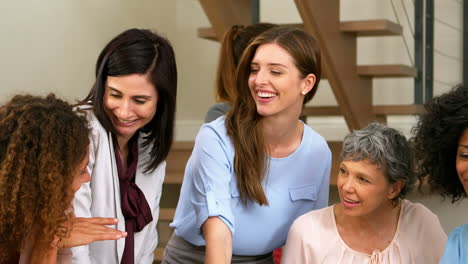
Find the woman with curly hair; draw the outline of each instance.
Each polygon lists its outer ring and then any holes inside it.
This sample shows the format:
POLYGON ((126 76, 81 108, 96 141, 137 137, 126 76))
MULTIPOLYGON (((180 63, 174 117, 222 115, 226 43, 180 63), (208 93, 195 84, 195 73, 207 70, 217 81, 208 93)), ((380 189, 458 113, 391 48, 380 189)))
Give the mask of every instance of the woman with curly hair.
MULTIPOLYGON (((464 85, 460 85, 455 87, 449 92, 436 97, 425 105, 426 112, 420 119, 417 125, 414 129, 415 135, 413 139, 419 164, 421 182, 428 182, 432 190, 436 191, 444 197, 450 197, 453 204, 467 197, 468 191, 468 87, 464 85)), ((446 246, 445 253, 440 263, 468 263, 468 223, 451 232, 446 246)))
POLYGON ((118 239, 125 236, 125 233, 105 226, 116 222, 115 218, 75 218, 71 209, 71 204, 74 194, 80 187, 81 183, 88 181, 90 177, 86 168, 88 160, 88 130, 84 119, 72 111, 72 106, 50 94, 45 98, 28 95, 17 95, 0 108, 0 259, 0 263, 18 263, 18 258, 21 263, 50 263, 71 261, 70 253, 59 249, 82 245, 98 240, 109 239, 118 239))

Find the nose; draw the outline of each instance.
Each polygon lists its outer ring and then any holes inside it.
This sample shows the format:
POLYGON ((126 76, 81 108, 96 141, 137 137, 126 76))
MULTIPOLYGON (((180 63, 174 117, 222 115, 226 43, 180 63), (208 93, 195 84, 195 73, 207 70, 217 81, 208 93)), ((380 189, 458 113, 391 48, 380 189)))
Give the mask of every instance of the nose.
POLYGON ((81 180, 81 182, 82 184, 90 181, 91 179, 90 175, 87 169, 86 168, 86 173, 82 175, 81 180))
POLYGON ((265 71, 265 70, 260 69, 255 76, 255 84, 256 86, 260 86, 264 85, 268 83, 268 77, 266 72, 265 71))
POLYGON ((344 183, 342 188, 343 190, 344 191, 349 193, 354 191, 354 178, 352 177, 347 177, 344 183))
POLYGON ((129 100, 123 100, 122 102, 116 110, 117 110, 116 113, 119 119, 123 119, 124 120, 130 117, 132 112, 131 107, 129 100))

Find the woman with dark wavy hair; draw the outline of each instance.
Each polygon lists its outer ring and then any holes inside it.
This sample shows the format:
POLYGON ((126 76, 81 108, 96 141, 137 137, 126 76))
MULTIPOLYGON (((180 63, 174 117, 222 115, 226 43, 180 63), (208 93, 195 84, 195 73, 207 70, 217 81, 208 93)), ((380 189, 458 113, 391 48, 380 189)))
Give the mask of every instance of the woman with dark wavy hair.
POLYGON ((171 225, 176 231, 166 247, 163 263, 274 263, 271 252, 285 243, 288 230, 294 219, 308 211, 326 206, 328 202, 331 153, 324 139, 299 119, 303 107, 315 94, 321 73, 319 47, 314 38, 302 30, 289 27, 277 27, 264 32, 252 41, 242 55, 237 72, 237 95, 232 110, 224 117, 202 126, 196 138, 193 152, 187 164, 179 200, 174 220, 171 225))
MULTIPOLYGON (((426 113, 422 115, 417 125, 414 129, 415 134, 413 139, 419 164, 420 176, 421 183, 428 182, 432 190, 438 192, 444 197, 450 197, 453 204, 467 197, 468 191, 468 87, 464 85, 458 85, 450 91, 435 98, 425 105, 426 113)), ((440 263, 454 264, 459 263, 468 263, 468 223, 451 232, 446 246, 445 253, 440 263)))
POLYGON ((158 240, 156 225, 159 215, 159 203, 161 196, 166 164, 165 160, 169 152, 173 140, 177 82, 177 73, 174 52, 168 40, 150 30, 131 29, 123 32, 110 41, 99 55, 96 65, 96 81, 88 95, 82 102, 79 108, 85 111, 91 128, 90 139, 90 158, 88 169, 91 175, 91 181, 83 186, 75 197, 75 211, 78 216, 91 217, 115 217, 120 219, 115 228, 125 230, 128 234, 125 240, 96 242, 86 246, 73 249, 74 263, 152 263, 158 240))
POLYGON ((118 239, 125 236, 125 233, 103 226, 116 223, 116 218, 75 218, 71 209, 72 198, 83 182, 90 181, 86 167, 88 160, 88 131, 85 119, 73 112, 71 105, 50 95, 45 98, 26 95, 17 95, 0 108, 0 258, 0 263, 56 263, 71 263, 71 254, 63 249, 86 244, 97 240, 110 239, 118 239))

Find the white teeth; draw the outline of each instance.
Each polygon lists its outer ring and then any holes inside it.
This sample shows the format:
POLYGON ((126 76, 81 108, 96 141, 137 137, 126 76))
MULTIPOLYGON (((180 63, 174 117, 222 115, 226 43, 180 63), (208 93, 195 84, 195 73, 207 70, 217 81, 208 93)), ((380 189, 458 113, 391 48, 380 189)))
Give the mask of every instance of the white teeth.
POLYGON ((349 203, 359 203, 359 202, 345 198, 342 199, 349 203))
POLYGON ((119 118, 119 122, 127 124, 130 123, 134 122, 135 120, 126 121, 124 120, 120 120, 119 118))
POLYGON ((263 92, 257 92, 257 95, 262 98, 268 98, 275 97, 276 95, 275 93, 263 92))

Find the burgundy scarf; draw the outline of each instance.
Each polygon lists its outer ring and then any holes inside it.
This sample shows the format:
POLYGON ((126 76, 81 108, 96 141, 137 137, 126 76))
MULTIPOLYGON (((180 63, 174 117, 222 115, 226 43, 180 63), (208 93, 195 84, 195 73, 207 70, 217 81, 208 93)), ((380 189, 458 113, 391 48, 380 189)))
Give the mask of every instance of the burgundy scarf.
POLYGON ((128 145, 127 170, 125 173, 122 161, 118 151, 118 144, 114 135, 114 144, 116 163, 119 177, 121 200, 121 209, 125 219, 125 231, 127 232, 127 236, 125 240, 125 246, 121 263, 124 264, 134 264, 134 233, 139 232, 149 223, 153 220, 151 210, 143 193, 135 183, 135 179, 138 160, 138 132, 129 140, 128 145))

